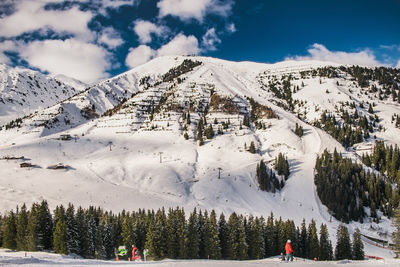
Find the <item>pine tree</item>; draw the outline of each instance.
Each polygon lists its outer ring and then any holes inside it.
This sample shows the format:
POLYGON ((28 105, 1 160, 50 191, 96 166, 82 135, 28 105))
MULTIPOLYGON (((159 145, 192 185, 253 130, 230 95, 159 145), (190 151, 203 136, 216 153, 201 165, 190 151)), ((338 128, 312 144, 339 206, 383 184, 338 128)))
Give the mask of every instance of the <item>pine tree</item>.
POLYGON ((347 229, 344 225, 340 225, 337 232, 337 242, 335 252, 335 259, 338 260, 347 259, 351 259, 352 257, 352 252, 351 248, 350 237, 347 229))
POLYGON ((257 164, 256 170, 256 174, 257 180, 259 184, 260 189, 264 191, 271 191, 271 182, 270 177, 267 173, 267 169, 265 164, 262 159, 259 164, 257 164))
POLYGON ((308 250, 307 248, 308 253, 307 257, 311 259, 318 258, 319 254, 319 243, 317 231, 315 221, 311 219, 311 223, 309 225, 307 234, 307 238, 308 250))
POLYGON ((303 219, 301 226, 300 234, 299 238, 298 247, 298 253, 299 257, 304 258, 306 258, 308 254, 307 245, 307 232, 305 219, 303 219))
POLYGON ((198 142, 199 146, 205 145, 204 144, 204 140, 202 136, 198 137, 198 142))
POLYGON ((177 222, 176 228, 178 244, 178 255, 177 253, 178 258, 182 259, 186 259, 188 254, 187 247, 188 240, 187 235, 187 230, 186 219, 185 214, 183 208, 181 209, 177 208, 175 212, 176 212, 176 216, 177 222))
POLYGON ((17 232, 16 227, 16 216, 15 214, 12 210, 6 218, 5 221, 3 236, 3 247, 6 248, 14 250, 17 248, 16 237, 17 232))
POLYGON ((114 256, 114 248, 115 246, 113 240, 112 220, 112 216, 111 218, 107 216, 103 219, 104 221, 104 229, 103 240, 103 244, 105 251, 105 259, 112 259, 114 256))
POLYGON ((52 249, 53 233, 53 223, 51 214, 48 205, 47 201, 43 200, 38 208, 37 215, 37 222, 38 226, 37 230, 38 240, 38 247, 41 249, 48 250, 52 249))
POLYGON ((156 237, 158 237, 157 241, 158 255, 162 258, 167 256, 168 254, 168 249, 167 244, 168 234, 166 230, 167 228, 167 219, 164 208, 163 208, 157 212, 155 220, 155 229, 154 229, 156 237))
POLYGON ((154 223, 150 223, 148 226, 147 232, 146 235, 146 239, 145 248, 148 249, 149 253, 150 256, 154 259, 161 259, 160 252, 158 249, 157 245, 157 241, 158 241, 154 230, 155 226, 154 223))
POLYGON ((39 249, 38 244, 39 244, 38 229, 40 226, 38 223, 38 219, 37 219, 39 207, 37 203, 33 203, 29 213, 28 219, 28 223, 27 227, 28 231, 27 246, 29 251, 36 251, 39 249))
POLYGON ((88 257, 89 253, 89 244, 88 227, 85 212, 80 206, 77 210, 76 215, 76 220, 77 232, 78 254, 82 256, 83 257, 88 257))
POLYGON ((249 244, 248 252, 250 260, 251 259, 259 259, 263 258, 264 253, 264 249, 263 230, 261 219, 257 218, 255 218, 255 220, 250 223, 250 227, 249 240, 248 244, 249 244))
MULTIPOLYGON (((148 218, 146 215, 145 211, 141 209, 139 209, 139 210, 134 217, 134 222, 133 222, 135 233, 135 244, 139 250, 143 250, 146 239, 146 231, 148 227, 147 225, 148 223, 148 218)), ((154 218, 151 219, 154 220, 154 218)))
POLYGON ((166 223, 167 239, 167 254, 169 258, 187 258, 187 247, 186 249, 187 239, 186 224, 185 217, 183 209, 182 210, 177 207, 176 209, 169 209, 166 223))
POLYGON ((214 210, 210 213, 210 217, 208 219, 205 215, 204 232, 203 231, 204 252, 205 256, 210 259, 219 259, 221 256, 218 231, 215 211, 214 210))
POLYGON ((250 127, 250 119, 248 115, 245 115, 243 119, 243 124, 242 122, 243 126, 250 127))
POLYGON ((178 250, 179 246, 177 238, 177 228, 176 230, 177 224, 177 220, 175 211, 171 208, 170 207, 167 217, 166 225, 167 237, 167 246, 168 248, 167 253, 167 257, 174 259, 178 257, 179 250, 178 252, 178 250))
POLYGON ((221 255, 222 259, 226 259, 228 258, 227 254, 228 244, 228 227, 226 221, 225 216, 222 212, 220 215, 218 224, 219 236, 221 251, 221 255))
POLYGON ((66 219, 65 217, 67 231, 67 235, 66 240, 68 253, 73 253, 78 254, 79 252, 78 241, 77 224, 76 226, 75 213, 74 206, 70 203, 66 211, 66 219))
POLYGON ((203 135, 203 121, 201 118, 198 123, 197 132, 197 138, 198 140, 202 139, 203 135))
POLYGON ((353 236, 352 248, 353 258, 355 260, 364 260, 364 247, 363 243, 361 239, 361 234, 359 229, 357 228, 354 233, 353 236))
POLYGON ((125 245, 128 250, 129 251, 130 251, 132 247, 135 243, 134 244, 135 241, 134 230, 131 215, 130 217, 129 213, 123 218, 122 229, 122 233, 121 233, 123 245, 125 245))
POLYGON ((296 127, 294 132, 296 132, 294 133, 300 137, 304 136, 303 135, 303 127, 298 125, 298 123, 296 123, 296 127))
POLYGON ((86 215, 88 234, 88 253, 87 257, 90 258, 94 258, 95 256, 96 242, 97 234, 97 230, 99 218, 99 210, 95 210, 97 209, 91 205, 86 211, 86 215))
POLYGON ((238 259, 238 253, 237 255, 238 245, 238 237, 237 239, 238 233, 238 228, 239 224, 237 215, 234 211, 230 216, 228 220, 228 236, 226 254, 227 258, 233 260, 238 259))
POLYGON ((205 133, 205 135, 207 139, 212 139, 214 137, 214 133, 212 125, 211 124, 206 128, 205 133))
POLYGON ((96 236, 96 240, 95 257, 98 259, 107 259, 107 254, 105 244, 104 242, 105 240, 106 226, 104 221, 102 220, 99 224, 97 230, 96 236))
POLYGON ((279 255, 285 245, 287 240, 285 236, 284 230, 282 226, 283 222, 281 216, 278 221, 276 218, 275 221, 273 229, 273 255, 279 255))
MULTIPOLYGON (((199 243, 199 257, 204 259, 205 257, 206 259, 205 250, 204 235, 205 217, 207 217, 208 216, 203 216, 203 214, 201 210, 200 209, 198 216, 198 228, 200 240, 199 243)), ((205 215, 207 215, 206 213, 205 215)))
POLYGON ((246 241, 246 235, 243 218, 240 218, 238 224, 239 228, 238 226, 237 246, 237 259, 242 260, 246 260, 248 257, 248 245, 246 241))
POLYGON ((396 258, 400 257, 400 207, 399 205, 395 211, 393 222, 393 226, 394 226, 396 230, 393 234, 393 240, 395 248, 396 258))
POLYGON ((264 253, 265 257, 269 257, 275 255, 274 252, 273 241, 274 223, 274 219, 272 211, 270 215, 267 219, 266 225, 265 225, 263 233, 264 239, 265 248, 264 249, 264 253))
POLYGON ((54 231, 53 238, 54 251, 59 254, 66 254, 68 253, 67 242, 67 229, 64 217, 61 217, 57 220, 54 231))
POLYGON ((190 214, 188 222, 188 242, 187 246, 188 252, 188 258, 191 259, 198 259, 199 257, 199 244, 200 240, 199 231, 198 218, 197 213, 195 208, 194 211, 190 214))
POLYGON ((252 140, 250 144, 249 151, 250 153, 255 154, 256 152, 255 145, 253 141, 252 140))
POLYGON ((368 112, 371 114, 375 113, 374 112, 373 108, 370 102, 368 110, 368 112))
POLYGON ((28 221, 28 213, 26 209, 26 205, 24 203, 23 205, 18 213, 16 223, 16 239, 17 249, 21 251, 26 251, 27 249, 27 241, 28 233, 27 229, 28 221))
POLYGON ((329 234, 327 228, 328 227, 324 224, 321 224, 320 232, 319 249, 319 255, 318 259, 322 261, 328 260, 332 260, 332 255, 333 255, 331 242, 330 242, 329 238, 329 234))
POLYGON ((277 170, 278 175, 282 175, 286 178, 284 179, 287 180, 290 174, 289 165, 287 158, 281 153, 280 152, 278 156, 275 160, 275 170, 277 170))
POLYGON ((188 111, 186 118, 187 120, 186 122, 189 126, 191 123, 190 114, 188 111))
POLYGON ((5 221, 4 217, 0 214, 0 247, 3 247, 3 241, 4 229, 4 225, 5 221))

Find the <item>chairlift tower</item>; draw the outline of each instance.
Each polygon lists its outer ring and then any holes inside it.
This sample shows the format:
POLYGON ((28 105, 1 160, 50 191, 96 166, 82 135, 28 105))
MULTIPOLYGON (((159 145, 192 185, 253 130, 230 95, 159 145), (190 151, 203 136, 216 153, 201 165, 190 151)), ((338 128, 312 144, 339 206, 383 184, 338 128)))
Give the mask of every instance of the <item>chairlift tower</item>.
POLYGON ((160 163, 162 163, 162 156, 163 152, 159 152, 160 158, 160 163))

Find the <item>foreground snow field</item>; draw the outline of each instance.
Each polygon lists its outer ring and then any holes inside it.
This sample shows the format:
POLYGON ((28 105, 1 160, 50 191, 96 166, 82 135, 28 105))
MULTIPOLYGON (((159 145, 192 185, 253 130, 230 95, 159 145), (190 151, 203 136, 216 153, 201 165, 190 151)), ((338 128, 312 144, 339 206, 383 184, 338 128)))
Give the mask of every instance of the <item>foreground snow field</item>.
POLYGON ((135 265, 156 267, 183 266, 197 267, 208 266, 226 267, 235 266, 239 266, 243 267, 250 266, 282 266, 282 264, 294 265, 299 266, 331 266, 344 265, 348 267, 355 266, 385 266, 389 267, 396 266, 400 266, 400 260, 379 260, 357 261, 351 261, 347 260, 327 262, 319 262, 299 260, 292 262, 282 262, 276 258, 272 258, 260 260, 246 261, 234 261, 222 260, 218 261, 212 260, 170 260, 142 262, 106 261, 97 260, 75 259, 71 256, 66 256, 43 252, 28 252, 25 257, 25 252, 13 252, 9 250, 0 249, 0 266, 14 266, 18 265, 33 266, 52 266, 56 265, 73 266, 86 266, 90 265, 95 266, 120 266, 135 265))

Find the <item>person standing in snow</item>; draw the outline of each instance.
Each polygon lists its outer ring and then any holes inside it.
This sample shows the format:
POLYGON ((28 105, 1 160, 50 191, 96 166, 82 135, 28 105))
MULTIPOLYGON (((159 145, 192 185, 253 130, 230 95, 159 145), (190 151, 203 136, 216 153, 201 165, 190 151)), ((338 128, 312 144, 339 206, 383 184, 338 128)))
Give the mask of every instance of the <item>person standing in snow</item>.
POLYGON ((132 261, 136 261, 141 259, 141 256, 140 256, 138 248, 134 245, 133 244, 132 255, 132 261))
POLYGON ((293 261, 293 252, 294 252, 291 245, 291 240, 288 240, 285 246, 286 256, 287 257, 286 260, 288 261, 290 261, 288 260, 293 261))

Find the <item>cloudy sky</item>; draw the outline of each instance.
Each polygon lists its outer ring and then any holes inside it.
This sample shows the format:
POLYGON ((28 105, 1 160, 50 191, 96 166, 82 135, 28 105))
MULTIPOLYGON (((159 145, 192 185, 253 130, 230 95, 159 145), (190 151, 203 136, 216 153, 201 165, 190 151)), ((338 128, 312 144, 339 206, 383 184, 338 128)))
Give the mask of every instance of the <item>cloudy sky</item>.
POLYGON ((22 66, 53 74, 63 74, 90 83, 115 75, 146 62, 155 57, 166 55, 203 55, 238 61, 246 60, 271 63, 284 60, 316 59, 349 64, 400 66, 400 0, 230 0, 90 0, 74 1, 52 0, 0 0, 0 62, 13 66, 22 66))

